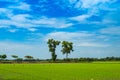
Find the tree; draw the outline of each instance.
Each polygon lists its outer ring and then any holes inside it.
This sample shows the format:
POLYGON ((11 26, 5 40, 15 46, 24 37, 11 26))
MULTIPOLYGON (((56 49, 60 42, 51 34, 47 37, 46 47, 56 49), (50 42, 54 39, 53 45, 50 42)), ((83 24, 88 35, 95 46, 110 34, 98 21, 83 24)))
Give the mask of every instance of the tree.
POLYGON ((49 48, 49 52, 51 52, 52 60, 55 61, 56 61, 57 56, 55 52, 56 48, 56 46, 60 44, 60 41, 56 41, 53 39, 49 39, 47 43, 49 48))
POLYGON ((2 61, 3 60, 7 58, 7 56, 8 55, 4 54, 2 55, 1 56, 2 61))
POLYGON ((74 51, 73 48, 73 43, 72 42, 64 41, 62 43, 62 48, 61 52, 64 54, 66 54, 66 59, 68 59, 68 54, 70 54, 72 50, 72 53, 74 51))
POLYGON ((17 63, 18 60, 18 56, 16 55, 12 55, 10 56, 14 58, 17 63))
POLYGON ((0 62, 2 59, 2 55, 0 55, 0 62))
POLYGON ((0 55, 0 60, 2 57, 2 55, 0 55))
POLYGON ((18 59, 18 56, 16 55, 11 55, 13 58, 18 59))
POLYGON ((24 56, 27 60, 33 60, 33 57, 28 55, 24 56))

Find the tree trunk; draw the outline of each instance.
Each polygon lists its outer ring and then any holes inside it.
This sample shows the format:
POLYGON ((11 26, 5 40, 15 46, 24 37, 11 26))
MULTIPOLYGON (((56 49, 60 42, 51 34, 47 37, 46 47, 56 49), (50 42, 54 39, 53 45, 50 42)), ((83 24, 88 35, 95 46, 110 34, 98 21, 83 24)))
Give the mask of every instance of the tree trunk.
POLYGON ((68 54, 66 54, 66 59, 68 59, 68 54))

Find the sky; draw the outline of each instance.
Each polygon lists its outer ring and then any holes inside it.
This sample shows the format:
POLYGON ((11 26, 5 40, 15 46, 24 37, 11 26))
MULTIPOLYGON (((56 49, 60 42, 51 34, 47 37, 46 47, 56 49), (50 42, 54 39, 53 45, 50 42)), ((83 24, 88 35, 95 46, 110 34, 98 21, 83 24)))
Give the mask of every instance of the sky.
MULTIPOLYGON (((120 57, 120 5, 120 0, 0 0, 0 54, 7 54, 8 58, 12 58, 9 56, 14 55, 14 54, 20 56, 18 57, 23 57, 26 55, 30 55, 36 58, 44 59, 51 58, 51 53, 50 53, 48 48, 47 41, 48 39, 52 38, 56 40, 73 42, 75 44, 73 45, 74 51, 69 56, 70 58, 91 57, 99 57, 97 58, 111 56, 120 57)), ((59 45, 56 50, 57 57, 60 58, 66 58, 64 57, 66 56, 61 53, 61 45, 59 45)))

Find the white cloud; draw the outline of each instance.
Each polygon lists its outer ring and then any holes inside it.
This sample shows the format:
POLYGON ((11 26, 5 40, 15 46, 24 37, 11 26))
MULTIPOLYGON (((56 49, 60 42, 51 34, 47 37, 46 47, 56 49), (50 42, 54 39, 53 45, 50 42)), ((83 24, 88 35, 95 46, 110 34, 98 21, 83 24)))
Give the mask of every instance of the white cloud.
POLYGON ((90 43, 87 42, 83 42, 85 43, 81 43, 76 46, 87 47, 108 47, 109 45, 97 43, 93 42, 88 42, 90 43))
POLYGON ((0 8, 0 13, 4 13, 8 11, 6 8, 0 8))
POLYGON ((83 14, 85 15, 81 15, 69 18, 72 20, 75 20, 80 22, 85 21, 86 21, 87 18, 91 17, 91 14, 83 14))
POLYGON ((117 9, 115 8, 113 8, 109 6, 113 4, 112 3, 116 2, 116 0, 69 0, 70 5, 74 5, 74 8, 76 8, 81 11, 82 10, 86 9, 85 10, 87 9, 87 12, 84 14, 77 16, 76 16, 71 19, 78 21, 84 21, 88 18, 89 18, 93 15, 99 16, 101 14, 101 10, 114 11, 117 9))
POLYGON ((9 59, 10 57, 10 56, 14 54, 19 56, 20 57, 24 57, 26 55, 30 55, 36 58, 42 58, 42 59, 46 58, 50 58, 50 53, 48 51, 47 49, 46 51, 47 47, 46 45, 43 45, 39 43, 35 44, 32 44, 18 43, 7 41, 8 42, 3 41, 5 42, 0 42, 0 47, 1 45, 0 52, 2 54, 7 54, 9 59))
POLYGON ((103 4, 107 2, 110 2, 110 0, 81 0, 82 4, 82 8, 90 8, 94 7, 98 4, 102 3, 103 4))
POLYGON ((64 28, 72 26, 73 24, 69 22, 66 22, 68 21, 64 19, 54 18, 40 17, 42 18, 36 19, 38 20, 34 20, 30 21, 34 24, 41 25, 46 25, 46 27, 60 28, 64 28))
POLYGON ((36 28, 28 28, 28 30, 33 32, 37 30, 36 28))
POLYGON ((16 1, 18 0, 14 1, 16 0, 13 1, 17 2, 17 3, 13 4, 15 5, 9 5, 9 6, 4 8, 0 8, 0 13, 4 13, 4 15, 8 15, 7 16, 12 14, 12 15, 14 14, 12 12, 16 9, 21 10, 30 11, 31 10, 31 6, 28 4, 24 2, 18 2, 16 1))
POLYGON ((0 27, 10 27, 11 25, 22 28, 27 28, 28 29, 32 27, 35 27, 33 28, 38 27, 44 27, 59 28, 64 28, 69 27, 73 25, 74 24, 67 21, 67 20, 63 18, 64 19, 54 18, 48 18, 44 16, 40 17, 36 18, 38 19, 34 18, 32 17, 34 16, 27 14, 15 14, 17 15, 13 14, 12 10, 13 12, 14 9, 15 8, 28 9, 30 8, 28 6, 27 8, 24 6, 28 4, 22 3, 21 4, 22 7, 16 6, 11 6, 9 7, 13 8, 13 9, 6 8, 0 8, 0 14, 5 16, 9 19, 1 19, 0 22, 0 27))
POLYGON ((19 2, 21 0, 0 0, 1 1, 12 2, 19 2))
POLYGON ((76 8, 80 9, 80 8, 82 4, 80 0, 68 0, 70 4, 74 6, 74 8, 76 8))
POLYGON ((83 38, 93 36, 95 34, 89 34, 85 32, 55 32, 47 34, 46 39, 53 38, 59 40, 71 40, 83 38))
POLYGON ((74 3, 78 0, 69 0, 70 3, 74 3))
POLYGON ((108 3, 112 3, 116 1, 117 0, 68 0, 70 4, 72 4, 73 5, 74 3, 74 7, 79 9, 84 8, 88 8, 101 7, 97 5, 101 5, 100 4, 104 6, 104 4, 108 3))
POLYGON ((26 28, 32 27, 36 26, 32 24, 25 22, 27 23, 23 22, 18 22, 11 20, 0 20, 0 25, 2 26, 6 26, 10 27, 12 26, 10 25, 15 26, 19 28, 26 28))
POLYGON ((104 39, 106 39, 105 35, 103 38, 101 35, 97 35, 93 33, 83 32, 55 32, 47 34, 45 38, 44 38, 46 41, 51 38, 56 39, 54 40, 59 40, 64 41, 62 40, 72 41, 73 42, 75 46, 86 46, 91 47, 89 46, 94 47, 106 47, 109 45, 105 44, 104 43, 104 39), (102 39, 102 41, 98 41, 101 40, 102 39))
MULTIPOLYGON (((0 20, 0 27, 10 27, 11 25, 20 27, 27 26, 32 26, 30 25, 34 26, 32 24, 28 23, 29 19, 26 19, 31 16, 28 14, 18 14, 16 15, 13 13, 14 9, 26 10, 30 10, 30 5, 29 5, 25 3, 21 2, 22 3, 16 3, 15 5, 9 6, 5 8, 0 8, 0 15, 3 16, 3 19, 0 20)), ((10 0, 6 0, 8 1, 10 0)))
POLYGON ((28 22, 30 20, 26 19, 31 16, 27 14, 17 14, 19 15, 15 15, 10 17, 12 21, 19 22, 28 22))
POLYGON ((63 19, 53 18, 41 17, 37 19, 29 19, 33 17, 32 16, 28 14, 19 14, 17 15, 12 15, 8 17, 11 19, 6 20, 8 19, 4 19, 0 20, 0 25, 4 27, 5 26, 6 26, 10 27, 11 25, 15 26, 19 28, 24 28, 28 29, 38 27, 44 27, 59 28, 64 28, 72 26, 73 24, 69 22, 66 21, 68 20, 63 19))
POLYGON ((116 35, 120 35, 120 27, 107 27, 109 28, 104 28, 100 30, 100 33, 105 34, 116 35))
POLYGON ((6 8, 0 8, 0 15, 3 16, 9 17, 13 15, 12 10, 10 10, 6 8))
POLYGON ((29 4, 22 2, 17 5, 10 6, 7 8, 17 9, 30 11, 31 9, 29 4))
POLYGON ((106 5, 104 4, 107 4, 115 2, 117 0, 81 0, 82 4, 82 8, 91 8, 96 7, 100 4, 104 6, 106 5))
POLYGON ((82 5, 81 1, 79 1, 75 4, 75 8, 78 8, 79 9, 82 5))
POLYGON ((12 33, 14 33, 18 30, 16 29, 9 29, 8 31, 12 33))
POLYGON ((56 19, 54 18, 48 18, 44 16, 42 17, 38 18, 40 19, 32 20, 33 25, 34 24, 39 24, 37 25, 41 24, 45 25, 46 24, 52 25, 56 23, 56 19))
POLYGON ((64 28, 69 27, 73 25, 73 23, 63 23, 55 25, 60 27, 58 28, 64 28))

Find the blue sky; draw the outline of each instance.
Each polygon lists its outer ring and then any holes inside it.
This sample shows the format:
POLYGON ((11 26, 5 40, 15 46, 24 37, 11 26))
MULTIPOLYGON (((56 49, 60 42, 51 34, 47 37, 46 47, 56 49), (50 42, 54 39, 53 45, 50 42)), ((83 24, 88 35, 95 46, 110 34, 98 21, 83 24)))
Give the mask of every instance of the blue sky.
MULTIPOLYGON (((0 52, 1 54, 5 53, 9 56, 13 54, 15 54, 21 57, 25 56, 26 55, 31 55, 35 57, 36 58, 51 58, 51 54, 49 53, 48 48, 46 43, 49 38, 52 38, 56 40, 61 40, 61 41, 65 40, 70 41, 74 43, 74 49, 75 51, 68 56, 71 57, 97 57, 116 56, 120 56, 120 6, 120 1, 118 0, 0 0, 0 35, 1 33, 0 40, 0 52)), ((61 44, 57 49, 56 53, 57 51, 58 58, 64 58, 65 56, 60 52, 61 48, 61 44)))

